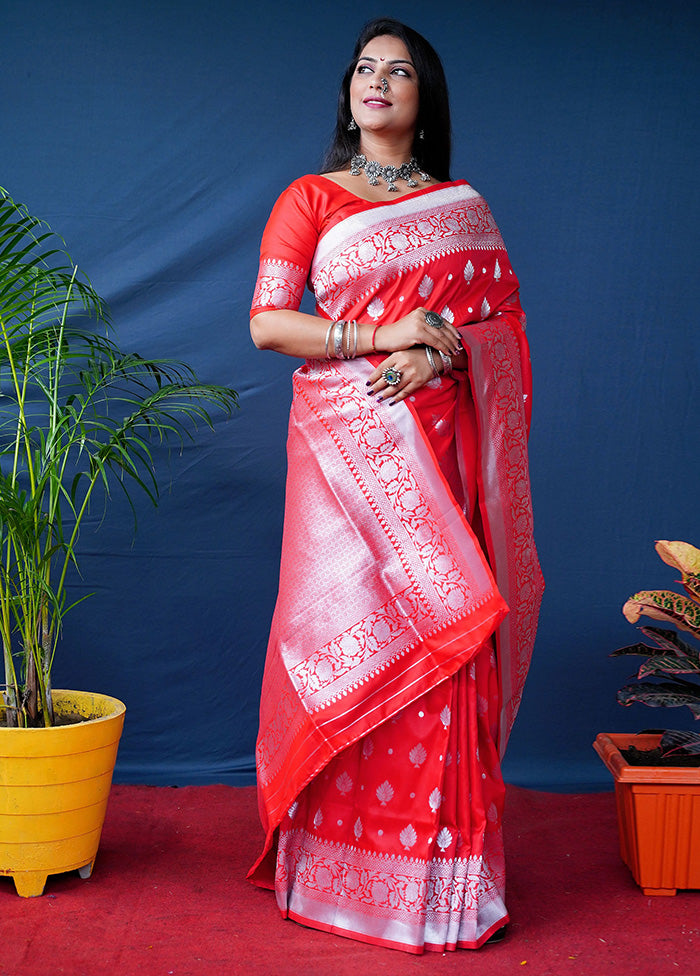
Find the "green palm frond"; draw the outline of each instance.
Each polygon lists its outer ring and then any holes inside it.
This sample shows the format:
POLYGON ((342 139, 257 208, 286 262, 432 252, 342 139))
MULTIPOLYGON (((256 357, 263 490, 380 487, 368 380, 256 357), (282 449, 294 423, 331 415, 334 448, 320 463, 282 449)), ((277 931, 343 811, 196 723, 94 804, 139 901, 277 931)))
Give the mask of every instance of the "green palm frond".
POLYGON ((20 724, 51 721, 50 671, 63 617, 67 611, 65 587, 68 567, 78 565, 77 549, 81 525, 97 488, 107 504, 113 484, 119 485, 134 510, 133 488, 158 503, 159 483, 151 445, 165 443, 181 446, 202 426, 214 427, 214 413, 230 415, 238 400, 233 389, 201 382, 187 364, 123 352, 111 335, 108 307, 69 256, 62 240, 0 188, 0 635, 5 665, 5 714, 20 724), (40 712, 29 716, 22 702, 33 698, 24 685, 35 671, 39 687, 32 693, 40 712))

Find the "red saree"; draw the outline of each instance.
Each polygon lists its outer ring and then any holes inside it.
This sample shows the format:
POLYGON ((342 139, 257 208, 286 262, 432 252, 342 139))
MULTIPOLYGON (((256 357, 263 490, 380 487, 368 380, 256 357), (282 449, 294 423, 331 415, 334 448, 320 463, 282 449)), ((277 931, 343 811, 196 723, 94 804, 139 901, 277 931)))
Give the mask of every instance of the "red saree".
POLYGON ((533 642, 542 584, 533 541, 526 448, 529 371, 517 282, 485 201, 464 182, 440 184, 380 204, 363 201, 324 177, 310 176, 294 182, 275 206, 264 236, 253 310, 298 307, 307 278, 323 317, 392 322, 420 304, 459 324, 471 371, 433 381, 402 405, 377 404, 366 395, 365 380, 379 358, 306 362, 295 374, 288 444, 288 477, 279 594, 268 648, 257 751, 260 814, 266 833, 265 850, 250 873, 255 883, 274 888, 282 914, 314 927, 412 952, 479 946, 507 920, 501 825, 504 791, 499 761, 519 703, 533 642))

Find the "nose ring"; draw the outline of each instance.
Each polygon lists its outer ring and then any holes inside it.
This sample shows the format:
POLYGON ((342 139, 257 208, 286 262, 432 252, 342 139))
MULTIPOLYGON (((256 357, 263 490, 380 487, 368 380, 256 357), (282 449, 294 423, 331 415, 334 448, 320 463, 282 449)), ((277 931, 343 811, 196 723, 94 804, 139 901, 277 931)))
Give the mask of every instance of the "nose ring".
POLYGON ((382 78, 382 94, 386 94, 388 90, 388 83, 386 77, 382 78))

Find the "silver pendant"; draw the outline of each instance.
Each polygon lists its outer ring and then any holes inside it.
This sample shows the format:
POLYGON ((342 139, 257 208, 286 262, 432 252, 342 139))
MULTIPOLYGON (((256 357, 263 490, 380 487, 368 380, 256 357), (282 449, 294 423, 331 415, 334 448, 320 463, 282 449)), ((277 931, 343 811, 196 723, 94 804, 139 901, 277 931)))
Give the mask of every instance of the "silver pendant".
POLYGON ((430 181, 430 176, 421 170, 415 157, 397 167, 392 165, 383 166, 376 161, 368 161, 365 155, 359 154, 352 157, 349 171, 350 175, 357 176, 364 171, 370 185, 377 186, 381 178, 386 184, 388 192, 399 192, 395 184, 398 179, 406 182, 408 187, 417 187, 418 183, 413 178, 413 173, 418 173, 422 181, 426 182, 430 181))

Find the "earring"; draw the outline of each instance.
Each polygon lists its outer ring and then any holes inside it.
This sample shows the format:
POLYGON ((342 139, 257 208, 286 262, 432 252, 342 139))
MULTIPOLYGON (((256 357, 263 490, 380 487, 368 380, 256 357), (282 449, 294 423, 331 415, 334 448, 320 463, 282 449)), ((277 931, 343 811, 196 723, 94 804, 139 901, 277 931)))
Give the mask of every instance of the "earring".
POLYGON ((351 119, 347 127, 347 130, 353 132, 351 131, 356 131, 358 127, 353 117, 351 117, 351 119))

